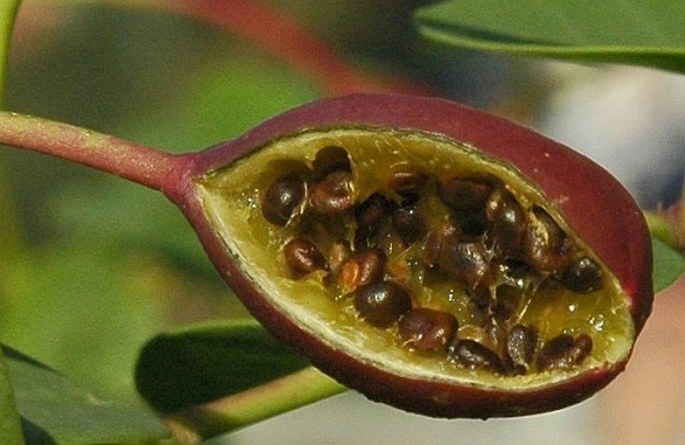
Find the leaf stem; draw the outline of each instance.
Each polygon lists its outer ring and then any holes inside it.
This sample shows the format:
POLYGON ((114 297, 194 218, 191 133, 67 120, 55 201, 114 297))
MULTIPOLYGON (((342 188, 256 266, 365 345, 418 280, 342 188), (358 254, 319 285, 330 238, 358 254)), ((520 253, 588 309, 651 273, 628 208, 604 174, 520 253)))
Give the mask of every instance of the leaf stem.
POLYGON ((22 149, 51 155, 104 171, 166 193, 174 189, 176 180, 181 173, 182 160, 189 155, 174 155, 131 142, 76 126, 37 117, 8 112, 0 111, 0 143, 22 149))
POLYGON ((4 95, 5 85, 6 71, 8 63, 8 56, 12 34, 16 17, 21 1, 19 0, 3 0, 0 4, 0 104, 2 103, 4 95))
POLYGON ((184 438, 185 443, 196 443, 200 440, 217 436, 314 402, 344 392, 346 388, 313 367, 308 367, 300 371, 248 390, 199 406, 184 410, 166 417, 167 424, 179 438, 184 438))

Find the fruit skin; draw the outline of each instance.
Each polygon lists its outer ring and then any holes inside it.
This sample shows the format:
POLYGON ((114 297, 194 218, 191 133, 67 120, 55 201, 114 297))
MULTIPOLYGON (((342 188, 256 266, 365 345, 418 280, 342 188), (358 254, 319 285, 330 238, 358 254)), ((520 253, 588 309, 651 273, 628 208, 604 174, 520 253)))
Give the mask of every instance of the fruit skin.
POLYGON ((405 96, 355 95, 310 103, 282 114, 256 127, 238 139, 222 143, 192 156, 189 169, 176 189, 166 192, 179 205, 195 228, 206 250, 220 273, 254 316, 273 334, 310 359, 314 365, 349 387, 359 390, 370 398, 410 411, 440 417, 471 417, 516 416, 558 409, 584 400, 609 383, 625 366, 625 362, 606 365, 550 385, 527 391, 511 391, 453 384, 395 374, 363 362, 339 349, 323 343, 316 334, 307 332, 274 308, 226 252, 223 244, 207 220, 192 180, 221 167, 280 136, 316 128, 322 129, 346 126, 360 126, 412 130, 440 135, 474 147, 490 156, 509 163, 539 187, 556 206, 573 231, 588 244, 615 275, 628 296, 636 333, 640 332, 651 311, 653 301, 651 244, 646 224, 641 212, 630 195, 617 180, 600 167, 566 146, 504 119, 442 99, 405 96))

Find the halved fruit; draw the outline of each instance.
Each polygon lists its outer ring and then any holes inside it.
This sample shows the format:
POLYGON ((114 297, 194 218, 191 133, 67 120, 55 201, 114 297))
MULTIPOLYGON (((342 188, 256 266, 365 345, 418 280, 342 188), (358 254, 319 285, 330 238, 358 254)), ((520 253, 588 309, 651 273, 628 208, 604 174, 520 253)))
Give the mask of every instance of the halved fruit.
POLYGON ((513 416, 552 410, 583 400, 608 383, 624 366, 652 305, 650 242, 641 213, 623 187, 600 167, 566 147, 502 119, 443 100, 410 97, 355 96, 312 103, 270 120, 239 139, 215 147, 197 157, 184 208, 219 270, 259 321, 268 329, 342 383, 380 401, 408 410, 436 416, 467 417, 513 416))

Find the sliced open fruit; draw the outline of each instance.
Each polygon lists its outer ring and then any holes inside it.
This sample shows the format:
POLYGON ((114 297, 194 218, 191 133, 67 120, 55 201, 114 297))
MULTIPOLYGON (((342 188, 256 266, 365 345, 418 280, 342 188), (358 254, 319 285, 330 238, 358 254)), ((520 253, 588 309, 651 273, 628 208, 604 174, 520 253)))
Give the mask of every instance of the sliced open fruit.
POLYGON ((501 119, 447 101, 412 97, 356 96, 312 103, 270 120, 238 140, 214 147, 197 158, 184 207, 217 267, 251 311, 271 332, 310 358, 314 364, 344 384, 363 392, 371 398, 428 415, 480 417, 521 415, 561 408, 589 397, 623 369, 652 304, 650 244, 644 219, 628 193, 604 170, 573 151, 534 132, 501 119))

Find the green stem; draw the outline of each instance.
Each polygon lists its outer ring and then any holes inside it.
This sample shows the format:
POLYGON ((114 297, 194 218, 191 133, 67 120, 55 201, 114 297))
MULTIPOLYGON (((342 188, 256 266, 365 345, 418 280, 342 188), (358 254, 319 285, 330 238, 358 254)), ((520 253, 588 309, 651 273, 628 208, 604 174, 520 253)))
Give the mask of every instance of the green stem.
POLYGON ((170 415, 166 419, 167 423, 177 436, 184 438, 187 443, 196 443, 201 439, 206 439, 238 429, 340 393, 348 389, 314 368, 310 366, 300 371, 248 390, 199 406, 170 415))
POLYGON ((2 104, 4 95, 5 85, 6 71, 8 63, 8 56, 12 34, 16 17, 21 1, 19 0, 2 0, 0 3, 0 104, 2 104))
POLYGON ((0 143, 31 151, 47 154, 75 162, 113 174, 157 190, 168 191, 174 187, 183 157, 170 154, 151 148, 79 127, 42 118, 0 111, 0 143))
MULTIPOLYGON (((10 445, 21 445, 25 444, 20 415, 17 408, 10 374, 5 362, 2 350, 0 350, 0 435, 3 439, 3 443, 10 445)), ((4 99, 5 82, 9 48, 15 21, 21 0, 1 0, 0 5, 0 110, 4 99)), ((12 253, 17 242, 11 229, 14 224, 8 224, 0 235, 0 241, 8 241, 3 244, 3 249, 12 253)), ((5 185, 4 174, 0 180, 0 190, 5 185)), ((4 194, 3 201, 9 200, 4 194)), ((0 202, 0 210, 3 206, 3 202, 0 202)))

